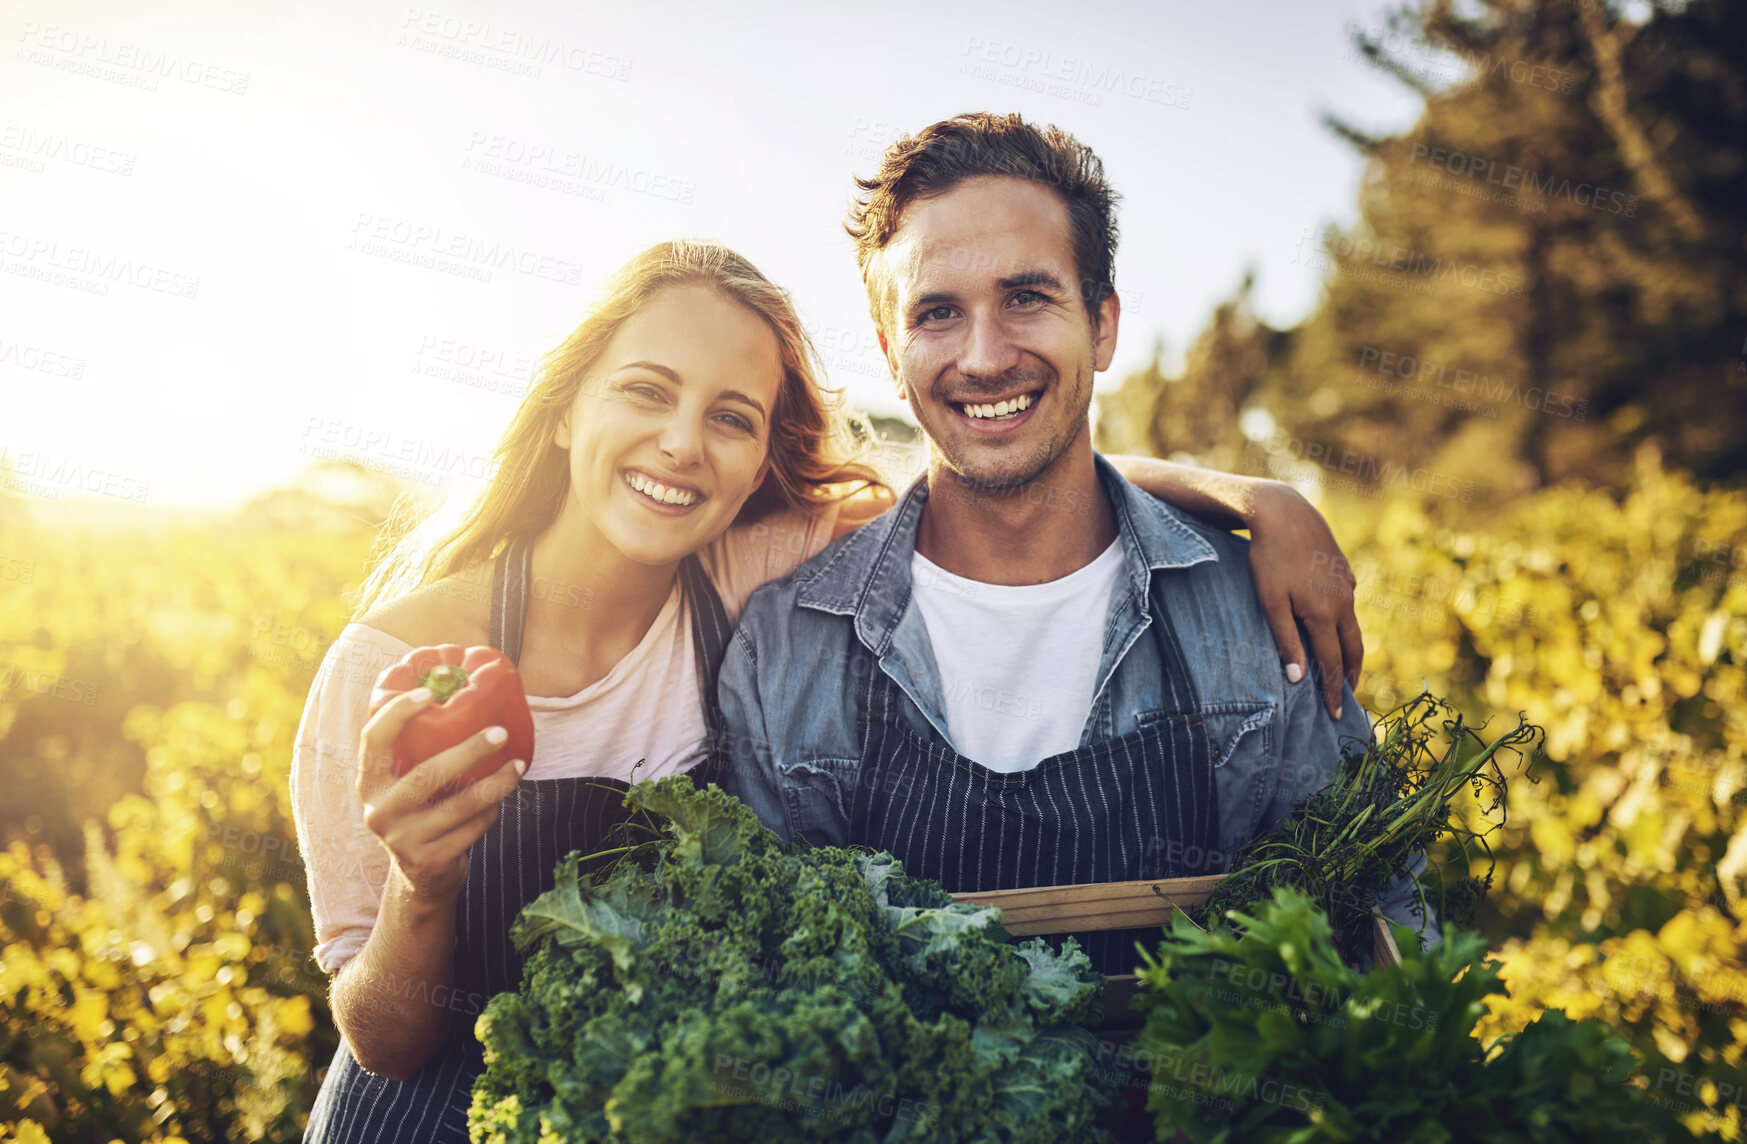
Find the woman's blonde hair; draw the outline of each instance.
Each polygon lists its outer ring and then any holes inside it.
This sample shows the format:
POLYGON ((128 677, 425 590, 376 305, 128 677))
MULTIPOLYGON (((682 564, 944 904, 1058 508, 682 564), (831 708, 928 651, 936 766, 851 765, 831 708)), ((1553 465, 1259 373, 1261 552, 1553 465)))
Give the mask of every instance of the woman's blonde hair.
POLYGON ((787 295, 741 255, 714 243, 682 240, 654 245, 628 261, 605 282, 596 301, 568 338, 543 359, 534 384, 493 452, 493 480, 469 502, 457 498, 431 512, 402 497, 379 534, 374 567, 360 588, 356 617, 376 606, 488 560, 511 535, 541 532, 557 518, 569 488, 568 453, 554 442, 557 427, 602 352, 621 326, 663 289, 682 284, 706 284, 763 317, 778 338, 783 374, 770 421, 768 475, 742 507, 735 523, 748 523, 780 507, 817 508, 870 486, 889 498, 892 490, 871 458, 872 430, 859 434, 838 393, 822 388, 816 351, 787 295))

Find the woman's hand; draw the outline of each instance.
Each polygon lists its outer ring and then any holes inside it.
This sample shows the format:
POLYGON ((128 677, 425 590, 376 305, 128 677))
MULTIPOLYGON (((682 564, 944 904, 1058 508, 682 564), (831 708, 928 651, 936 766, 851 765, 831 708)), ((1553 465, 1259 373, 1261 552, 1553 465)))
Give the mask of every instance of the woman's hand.
POLYGON ((511 759, 490 776, 445 796, 442 788, 465 775, 475 763, 493 753, 508 737, 503 727, 489 727, 449 749, 423 760, 405 775, 397 778, 393 772, 393 743, 407 720, 431 703, 430 689, 418 688, 391 698, 366 722, 361 733, 358 793, 364 807, 363 823, 390 850, 394 873, 416 897, 437 902, 457 899, 468 875, 468 849, 497 819, 501 799, 515 789, 528 761, 511 759))
POLYGON ((1259 598, 1291 680, 1301 679, 1306 660, 1295 620, 1302 620, 1311 640, 1328 709, 1337 720, 1342 711, 1342 681, 1357 689, 1365 649, 1354 609, 1354 577, 1345 556, 1323 517, 1295 488, 1282 482, 1267 481, 1257 484, 1245 522, 1251 534, 1250 560, 1259 598))

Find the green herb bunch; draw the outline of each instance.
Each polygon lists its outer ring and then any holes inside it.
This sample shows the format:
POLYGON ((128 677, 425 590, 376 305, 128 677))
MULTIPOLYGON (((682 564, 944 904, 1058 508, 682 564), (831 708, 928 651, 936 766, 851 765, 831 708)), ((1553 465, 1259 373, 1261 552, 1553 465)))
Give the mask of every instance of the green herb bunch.
POLYGON ((1487 745, 1450 704, 1424 693, 1380 718, 1375 741, 1353 744, 1342 757, 1330 782, 1235 856, 1213 894, 1194 917, 1205 927, 1228 924, 1230 912, 1268 901, 1276 887, 1297 888, 1319 902, 1333 925, 1337 945, 1350 965, 1366 964, 1372 944, 1372 918, 1380 895, 1401 878, 1414 878, 1420 911, 1436 897, 1437 918, 1471 922, 1477 902, 1491 882, 1491 852, 1486 836, 1504 822, 1506 776, 1500 760, 1503 751, 1525 756, 1542 737, 1541 729, 1520 719, 1516 728, 1487 745), (1477 830, 1451 811, 1464 786, 1471 788, 1486 817, 1497 812, 1497 821, 1477 830), (1424 858, 1434 841, 1450 837, 1462 857, 1459 863, 1425 865, 1424 858), (1470 874, 1474 848, 1484 854, 1489 864, 1483 878, 1470 874))
POLYGON ((554 889, 529 904, 511 928, 518 949, 531 950, 520 991, 495 996, 476 1025, 487 1059, 469 1114, 475 1144, 548 1144, 552 1142, 829 1141, 880 1144, 914 1141, 1107 1141, 1119 1076, 1098 1066, 1096 1041, 1074 1024, 1099 1012, 1104 980, 1071 941, 1058 954, 1038 938, 1018 945, 997 925, 999 910, 954 903, 936 883, 907 877, 890 854, 784 845, 744 804, 713 786, 700 790, 684 775, 634 786, 626 798, 650 835, 592 881, 578 878, 577 853, 564 859, 554 889))
POLYGON ((1571 1141, 1635 1144, 1687 1135, 1669 1114, 1628 1081, 1640 1063, 1629 1047, 1598 1023, 1569 1021, 1561 1010, 1548 1011, 1521 1032, 1485 1047, 1471 1034, 1490 997, 1506 995, 1498 963, 1486 960, 1482 938, 1445 925, 1442 944, 1427 953, 1404 941, 1402 964, 1359 973, 1344 962, 1320 905, 1299 891, 1277 888, 1258 909, 1235 918, 1239 929, 1203 930, 1179 914, 1156 955, 1146 955, 1134 1008, 1147 1015, 1133 1054, 1152 1073, 1147 1099, 1161 1140, 1295 1144, 1340 1141, 1507 1144, 1571 1141))

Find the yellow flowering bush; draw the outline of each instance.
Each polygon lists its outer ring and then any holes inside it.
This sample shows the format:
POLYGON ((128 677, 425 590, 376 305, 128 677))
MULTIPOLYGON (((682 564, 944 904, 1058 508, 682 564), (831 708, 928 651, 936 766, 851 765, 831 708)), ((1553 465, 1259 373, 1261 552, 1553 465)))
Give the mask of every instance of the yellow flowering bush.
POLYGON ((1489 1037, 1521 1028, 1545 1007, 1613 1024, 1647 1059, 1644 1083, 1672 1106, 1692 1112, 1690 1123, 1740 1138, 1747 1037, 1747 908, 1742 898, 1747 858, 1747 493, 1703 490, 1641 455, 1633 491, 1622 500, 1583 488, 1553 487, 1479 520, 1468 507, 1435 501, 1330 506, 1353 565, 1368 650, 1360 698, 1379 711, 1427 687, 1478 719, 1494 714, 1510 725, 1519 710, 1548 732, 1537 781, 1512 784, 1504 826, 1492 836, 1500 875, 1480 923, 1503 961, 1512 999, 1481 1026, 1489 1037))
POLYGON ((326 980, 308 957, 312 939, 303 869, 291 828, 288 775, 292 739, 316 662, 345 620, 342 593, 356 583, 370 536, 367 529, 310 537, 203 524, 99 537, 0 520, 0 553, 17 553, 30 571, 0 588, 0 776, 65 780, 5 813, 7 848, 0 852, 0 1139, 72 1141, 297 1140, 337 1038, 326 1003, 326 980), (80 760, 133 777, 81 782, 80 760), (57 835, 56 801, 79 829, 76 842, 57 835))

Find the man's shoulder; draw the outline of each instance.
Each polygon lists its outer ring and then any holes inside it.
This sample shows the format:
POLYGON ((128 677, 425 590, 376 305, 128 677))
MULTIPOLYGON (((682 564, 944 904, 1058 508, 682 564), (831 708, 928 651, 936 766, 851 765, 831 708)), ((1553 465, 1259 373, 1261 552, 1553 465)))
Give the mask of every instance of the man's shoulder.
POLYGON ((1220 649, 1211 659, 1222 661, 1229 655, 1230 645, 1271 644, 1272 637, 1258 593, 1250 560, 1250 540, 1142 492, 1130 501, 1130 511, 1146 519, 1135 522, 1138 530, 1149 533, 1153 557, 1164 557, 1167 562, 1154 567, 1152 582, 1165 600, 1174 602, 1173 612, 1185 638, 1210 652, 1220 649))
POLYGON ((1142 490, 1118 474, 1113 475, 1127 487, 1129 510, 1146 519, 1134 522, 1155 538, 1154 544, 1169 549, 1164 554, 1184 561, 1184 566, 1202 578, 1217 580, 1228 579, 1235 585, 1253 586, 1249 557, 1250 540, 1183 510, 1142 490), (1202 545, 1211 550, 1212 560, 1206 560, 1202 545), (1197 554, 1204 558, 1189 562, 1197 554))
POLYGON ((1241 605, 1244 611, 1253 611, 1259 619, 1261 612, 1250 556, 1251 540, 1163 504, 1163 509, 1171 512, 1180 524, 1191 531, 1214 551, 1214 559, 1200 562, 1183 570, 1199 592, 1212 593, 1229 605, 1241 605))
POLYGON ((857 572, 862 566, 860 558, 868 538, 866 528, 858 528, 836 539, 789 574, 767 581, 752 592, 743 611, 740 632, 754 635, 803 615, 814 615, 823 623, 852 619, 857 572), (803 600, 823 607, 801 607, 803 600))
POLYGON ((1156 498, 1151 498, 1158 511, 1166 515, 1177 524, 1187 529, 1214 548, 1219 559, 1223 561, 1231 554, 1241 555, 1247 566, 1249 539, 1187 512, 1156 498))

